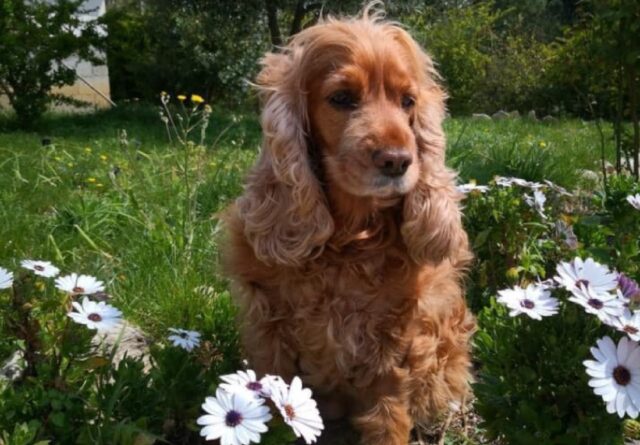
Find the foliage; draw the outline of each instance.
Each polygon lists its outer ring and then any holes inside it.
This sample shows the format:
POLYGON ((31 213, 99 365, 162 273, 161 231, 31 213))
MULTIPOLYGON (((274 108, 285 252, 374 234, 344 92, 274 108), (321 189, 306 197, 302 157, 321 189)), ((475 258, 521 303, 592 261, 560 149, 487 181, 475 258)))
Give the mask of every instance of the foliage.
POLYGON ((246 81, 254 76, 257 68, 257 60, 266 50, 266 25, 261 15, 262 2, 252 1, 236 2, 184 1, 161 0, 146 3, 144 8, 140 8, 138 1, 115 1, 103 20, 107 25, 109 32, 106 42, 113 93, 116 99, 135 97, 152 100, 161 89, 176 94, 183 94, 188 91, 196 92, 210 100, 225 100, 234 104, 247 100, 248 87, 246 81))
POLYGON ((54 2, 11 0, 1 0, 0 8, 0 93, 5 94, 17 115, 18 122, 22 127, 32 126, 44 112, 48 104, 59 97, 51 89, 73 83, 76 77, 75 69, 64 64, 64 60, 74 55, 86 60, 97 61, 92 45, 99 43, 95 26, 90 22, 84 22, 76 15, 80 10, 81 0, 62 0, 54 2))
MULTIPOLYGON (((607 414, 602 403, 588 385, 582 361, 589 358, 589 349, 597 339, 613 331, 572 303, 566 303, 558 315, 537 321, 524 316, 509 317, 505 308, 497 303, 494 297, 499 290, 516 285, 523 285, 554 277, 556 264, 576 257, 591 257, 635 279, 639 278, 637 262, 639 253, 640 213, 627 203, 626 196, 639 191, 630 177, 616 177, 611 180, 609 196, 599 193, 569 197, 547 189, 546 219, 526 207, 522 198, 526 188, 493 186, 487 193, 471 192, 466 202, 465 221, 477 258, 470 280, 469 302, 479 313, 478 320, 480 328, 475 340, 475 355, 481 365, 475 389, 477 409, 488 437, 516 444, 554 443, 561 444, 623 444, 622 422, 613 415, 607 414)), ((567 291, 556 290, 553 295, 559 295, 566 301, 567 291)))

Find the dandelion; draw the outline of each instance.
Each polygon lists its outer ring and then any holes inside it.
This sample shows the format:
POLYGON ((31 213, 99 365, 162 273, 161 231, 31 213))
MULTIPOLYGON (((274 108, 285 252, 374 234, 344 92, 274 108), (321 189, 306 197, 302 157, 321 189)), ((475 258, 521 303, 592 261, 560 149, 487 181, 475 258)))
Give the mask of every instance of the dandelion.
POLYGON ((21 260, 21 266, 26 269, 33 271, 36 275, 47 278, 51 278, 57 276, 60 270, 55 266, 51 263, 47 261, 35 260, 21 260))
POLYGON ((633 312, 629 309, 625 309, 622 315, 612 320, 612 326, 622 332, 626 333, 632 340, 636 341, 640 341, 640 312, 633 312))
POLYGON ((511 310, 509 315, 513 317, 521 314, 525 314, 534 319, 539 320, 546 316, 550 316, 557 313, 559 304, 558 300, 550 296, 550 291, 541 285, 530 284, 525 288, 517 286, 512 289, 502 290, 498 292, 499 296, 497 300, 500 303, 505 305, 511 310))
POLYGON ((95 183, 96 182, 96 178, 92 177, 88 177, 90 178, 87 178, 87 182, 91 183, 95 183))
POLYGON ((586 312, 597 316, 603 322, 607 324, 612 324, 614 319, 622 315, 624 310, 623 302, 614 294, 608 293, 596 293, 591 286, 586 286, 580 285, 572 290, 572 295, 569 300, 582 306, 586 312))
POLYGON ((310 389, 302 387, 302 383, 299 377, 294 377, 290 387, 282 386, 272 393, 271 399, 279 410, 285 421, 288 425, 292 427, 296 437, 303 437, 307 444, 315 443, 317 439, 324 427, 316 402, 312 398, 312 393, 310 389))
POLYGON ((542 191, 538 190, 533 190, 533 196, 525 195, 525 202, 539 214, 542 218, 546 219, 546 215, 544 213, 544 205, 546 201, 546 197, 542 191))
POLYGON ((169 328, 169 331, 174 334, 167 336, 174 346, 180 347, 188 351, 191 351, 200 344, 200 338, 201 334, 196 331, 191 331, 178 328, 169 328))
POLYGON ((0 268, 0 289, 6 289, 12 287, 13 283, 13 273, 1 267, 0 268))
POLYGON ((583 362, 587 373, 591 378, 588 383, 592 388, 595 394, 600 396, 606 404, 607 413, 617 413, 621 419, 627 414, 630 418, 636 418, 639 411, 640 393, 640 349, 637 343, 624 336, 619 342, 617 347, 611 338, 607 336, 597 341, 597 347, 592 347, 591 352, 595 360, 587 360, 583 362))
POLYGON ((201 436, 208 440, 220 439, 221 445, 245 445, 253 442, 260 443, 260 434, 267 431, 266 423, 272 418, 268 407, 264 405, 263 399, 255 399, 243 393, 236 393, 230 394, 219 387, 216 392, 216 397, 207 397, 202 407, 206 414, 197 419, 197 424, 203 426, 200 432, 201 436))
POLYGON ((610 271, 607 267, 596 262, 591 257, 584 261, 577 256, 572 262, 562 262, 556 266, 556 270, 558 274, 554 279, 566 289, 573 292, 579 285, 589 287, 596 293, 607 293, 614 290, 618 285, 618 278, 616 274, 610 271))
POLYGON ((188 98, 184 95, 179 95, 178 94, 177 99, 182 102, 186 100, 188 98))
POLYGON ((108 160, 108 156, 107 156, 103 154, 102 155, 101 153, 100 158, 102 161, 106 161, 108 160))
POLYGON ((200 104, 204 102, 204 99, 200 96, 196 94, 192 94, 191 97, 191 102, 192 102, 196 104, 200 104))
POLYGON ((85 325, 90 329, 94 329, 100 331, 107 331, 112 329, 118 325, 121 321, 121 317, 122 313, 114 307, 103 302, 97 302, 91 301, 88 297, 84 297, 82 304, 75 301, 71 303, 76 311, 69 312, 67 315, 77 323, 85 325))
POLYGON ((220 377, 223 382, 220 387, 229 393, 241 392, 245 392, 256 398, 265 397, 270 397, 273 389, 274 385, 285 384, 281 377, 268 375, 258 380, 256 374, 253 370, 249 370, 243 371, 241 370, 233 374, 224 375, 220 377))
POLYGON ((640 210, 640 194, 635 194, 637 195, 630 195, 626 197, 626 199, 630 205, 631 204, 636 210, 640 210))
POLYGON ((547 145, 545 141, 540 141, 539 143, 539 147, 541 148, 545 148, 547 145))
POLYGON ((99 281, 94 277, 86 275, 79 275, 73 272, 72 274, 57 278, 55 284, 57 288, 72 295, 90 295, 95 293, 104 291, 104 286, 103 282, 99 281))

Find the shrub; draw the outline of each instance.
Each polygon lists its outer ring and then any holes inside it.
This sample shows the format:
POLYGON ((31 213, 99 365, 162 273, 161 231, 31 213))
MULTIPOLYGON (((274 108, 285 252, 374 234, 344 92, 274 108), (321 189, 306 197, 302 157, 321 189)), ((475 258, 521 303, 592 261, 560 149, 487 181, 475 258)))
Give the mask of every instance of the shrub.
MULTIPOLYGON (((577 303, 583 284, 575 284, 574 288, 557 289, 558 279, 553 280, 557 265, 574 257, 592 257, 633 278, 638 278, 637 257, 640 214, 626 198, 639 189, 628 177, 612 177, 608 195, 597 193, 585 196, 570 196, 557 187, 500 178, 486 192, 472 191, 467 198, 466 225, 477 256, 477 265, 472 272, 469 295, 471 305, 479 311, 478 321, 480 329, 475 342, 475 354, 479 363, 478 381, 475 385, 476 405, 488 437, 514 444, 552 443, 557 444, 623 444, 623 422, 614 414, 608 414, 604 405, 594 393, 583 363, 592 358, 590 354, 597 341, 600 348, 605 335, 616 337, 615 328, 622 329, 623 304, 628 305, 630 317, 636 309, 636 294, 605 297, 616 303, 616 316, 589 316, 577 303), (529 285, 541 289, 558 299, 558 314, 535 321, 519 311, 509 311, 499 303, 507 304, 505 288, 520 289, 529 285), (548 199, 536 208, 532 203, 530 188, 543 190, 548 199)), ((623 289, 616 272, 613 285, 623 289)))
POLYGON ((11 0, 1 0, 0 8, 0 92, 7 96, 17 115, 18 122, 22 127, 32 126, 44 112, 48 104, 61 97, 52 94, 52 88, 74 83, 76 76, 75 70, 63 64, 63 60, 75 54, 84 60, 98 61, 91 47, 99 42, 96 30, 92 23, 84 23, 76 16, 83 0, 61 0, 54 2, 11 0))

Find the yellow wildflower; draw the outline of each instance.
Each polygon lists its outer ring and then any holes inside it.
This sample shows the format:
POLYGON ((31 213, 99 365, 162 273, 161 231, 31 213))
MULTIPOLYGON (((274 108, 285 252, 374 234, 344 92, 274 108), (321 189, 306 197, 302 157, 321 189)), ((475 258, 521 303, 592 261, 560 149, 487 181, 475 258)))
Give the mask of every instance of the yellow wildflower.
POLYGON ((184 95, 179 95, 178 94, 177 99, 181 101, 184 101, 188 98, 184 95))
POLYGON ((57 156, 56 156, 53 158, 57 161, 61 161, 62 159, 61 157, 57 156))
POLYGON ((539 147, 541 148, 545 148, 547 145, 545 141, 540 141, 539 143, 539 147))
POLYGON ((41 281, 36 281, 35 284, 36 289, 41 292, 45 289, 45 284, 41 281))
POLYGON ((95 183, 96 182, 96 178, 92 177, 88 177, 90 178, 87 178, 87 182, 91 183, 95 183))
POLYGON ((100 154, 100 159, 103 161, 107 161, 108 157, 106 155, 102 154, 101 156, 100 154))
POLYGON ((67 166, 70 168, 71 168, 75 165, 71 162, 70 162, 66 164, 68 165, 67 166))
POLYGON ((103 184, 102 183, 98 183, 94 185, 97 186, 95 187, 102 188, 103 186, 103 184))
POLYGON ((84 150, 87 153, 91 153, 92 151, 93 150, 89 147, 85 147, 84 150))
POLYGON ((196 104, 199 104, 204 102, 204 100, 201 96, 194 94, 192 94, 191 97, 191 101, 196 104))

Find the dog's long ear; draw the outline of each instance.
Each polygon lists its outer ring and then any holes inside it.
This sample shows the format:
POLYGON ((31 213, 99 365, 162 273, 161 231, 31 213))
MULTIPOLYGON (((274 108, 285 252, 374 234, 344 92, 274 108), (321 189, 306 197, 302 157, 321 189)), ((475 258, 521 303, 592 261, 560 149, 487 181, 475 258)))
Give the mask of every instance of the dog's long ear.
POLYGON ((403 224, 401 228, 402 235, 411 256, 416 262, 437 264, 446 258, 456 263, 464 263, 470 259, 467 236, 462 226, 460 204, 462 196, 457 190, 455 184, 456 174, 445 166, 445 152, 446 142, 442 124, 444 117, 446 95, 438 83, 438 75, 431 60, 406 33, 402 31, 403 43, 409 48, 422 73, 420 96, 417 101, 416 117, 414 121, 414 127, 422 169, 417 187, 406 196, 404 204, 403 224))
POLYGON ((291 49, 283 53, 269 54, 262 60, 263 68, 258 77, 258 83, 263 103, 261 122, 263 133, 263 145, 257 164, 248 175, 244 194, 237 202, 240 219, 244 221, 244 234, 251 244, 257 258, 265 263, 292 266, 299 266, 305 260, 319 255, 333 231, 334 226, 320 185, 311 168, 307 146, 305 129, 307 118, 306 104, 297 73, 301 49, 291 49))

